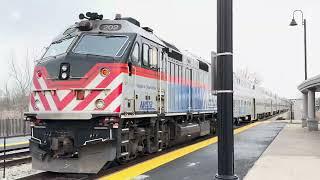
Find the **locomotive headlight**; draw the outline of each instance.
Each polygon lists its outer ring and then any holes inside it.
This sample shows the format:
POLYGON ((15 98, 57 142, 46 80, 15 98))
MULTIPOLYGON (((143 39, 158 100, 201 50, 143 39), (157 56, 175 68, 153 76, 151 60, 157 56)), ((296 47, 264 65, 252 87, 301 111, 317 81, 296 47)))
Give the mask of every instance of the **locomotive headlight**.
POLYGON ((64 72, 68 70, 68 66, 67 65, 63 65, 62 67, 61 65, 61 70, 64 72))
POLYGON ((101 99, 97 99, 95 102, 95 105, 97 109, 101 109, 105 106, 105 102, 101 99))
POLYGON ((106 77, 110 74, 110 70, 107 68, 101 68, 100 71, 100 75, 104 77, 106 77))
POLYGON ((36 76, 37 74, 37 78, 41 78, 42 76, 42 72, 41 71, 37 71, 36 76))
POLYGON ((39 100, 35 100, 35 109, 39 109, 40 105, 40 101, 39 100))
POLYGON ((62 63, 60 66, 59 79, 64 80, 68 79, 70 75, 70 65, 67 63, 62 63))
POLYGON ((63 79, 66 79, 67 77, 67 73, 65 72, 64 71, 61 75, 62 80, 63 79))

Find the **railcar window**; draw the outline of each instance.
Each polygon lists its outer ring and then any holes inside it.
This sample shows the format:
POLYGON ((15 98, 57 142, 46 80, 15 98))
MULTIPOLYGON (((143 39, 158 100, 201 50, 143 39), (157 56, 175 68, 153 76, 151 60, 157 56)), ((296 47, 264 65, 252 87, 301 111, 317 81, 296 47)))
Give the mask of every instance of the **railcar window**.
POLYGON ((113 57, 119 55, 119 53, 122 48, 125 44, 128 39, 128 37, 122 36, 112 36, 92 35, 84 35, 74 50, 75 53, 84 54, 89 54, 103 56, 109 56, 113 57))
POLYGON ((140 47, 139 49, 139 45, 140 44, 136 43, 133 50, 131 57, 134 62, 139 62, 139 51, 140 47))
POLYGON ((68 48, 75 38, 76 37, 72 37, 67 39, 57 41, 52 43, 47 50, 43 56, 43 58, 51 57, 52 56, 56 56, 62 54, 66 52, 68 48))
POLYGON ((161 59, 162 63, 162 71, 165 72, 167 71, 166 64, 166 55, 162 52, 161 51, 162 57, 161 59))
POLYGON ((148 66, 149 66, 149 46, 147 44, 143 44, 143 65, 148 66))
POLYGON ((149 51, 148 57, 149 55, 148 59, 149 57, 149 63, 148 61, 149 66, 153 65, 152 64, 153 59, 152 61, 153 55, 153 49, 151 48, 149 48, 149 49, 148 53, 149 51))
POLYGON ((159 50, 159 56, 158 60, 159 68, 161 68, 160 72, 161 71, 163 71, 163 55, 161 50, 159 50))
POLYGON ((152 50, 151 55, 150 66, 156 68, 157 67, 158 57, 158 52, 157 48, 153 47, 152 50))

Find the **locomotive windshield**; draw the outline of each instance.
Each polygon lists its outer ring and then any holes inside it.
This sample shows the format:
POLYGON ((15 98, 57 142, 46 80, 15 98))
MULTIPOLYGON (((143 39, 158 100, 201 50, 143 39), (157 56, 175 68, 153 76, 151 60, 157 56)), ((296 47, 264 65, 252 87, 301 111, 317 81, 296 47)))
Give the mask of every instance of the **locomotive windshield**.
POLYGON ((55 56, 65 53, 70 45, 74 39, 76 37, 73 37, 69 38, 57 41, 52 43, 47 50, 43 57, 44 58, 50 57, 51 56, 55 56))
POLYGON ((109 56, 111 57, 120 56, 119 53, 125 44, 128 39, 128 37, 124 36, 112 36, 92 35, 84 35, 74 50, 75 53, 84 54, 89 54, 101 56, 109 56))

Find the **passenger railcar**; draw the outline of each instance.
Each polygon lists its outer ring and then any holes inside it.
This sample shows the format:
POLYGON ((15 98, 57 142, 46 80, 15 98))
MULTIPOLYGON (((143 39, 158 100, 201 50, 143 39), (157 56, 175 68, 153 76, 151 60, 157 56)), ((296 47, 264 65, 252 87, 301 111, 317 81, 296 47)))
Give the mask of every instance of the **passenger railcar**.
MULTIPOLYGON (((105 164, 115 161, 124 163, 141 155, 157 152, 163 149, 194 138, 215 133, 216 99, 211 90, 211 66, 206 61, 188 52, 180 50, 173 45, 157 37, 149 27, 140 27, 140 23, 132 18, 123 18, 118 16, 113 20, 104 19, 96 13, 87 13, 87 16, 79 15, 81 21, 70 27, 53 41, 37 64, 34 70, 29 112, 25 114, 28 120, 33 122, 30 144, 33 168, 47 171, 77 173, 97 173, 105 164)), ((236 123, 240 119, 248 121, 270 115, 272 104, 266 100, 269 96, 252 88, 251 83, 238 78, 236 82, 234 108, 236 123)), ((285 103, 277 105, 280 111, 287 108, 285 103)))

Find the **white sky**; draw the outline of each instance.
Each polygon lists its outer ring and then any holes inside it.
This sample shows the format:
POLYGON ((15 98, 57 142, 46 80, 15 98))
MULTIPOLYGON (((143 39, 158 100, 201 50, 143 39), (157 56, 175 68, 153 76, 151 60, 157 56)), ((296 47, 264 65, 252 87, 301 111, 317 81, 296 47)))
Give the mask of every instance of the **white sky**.
MULTIPOLYGON (((151 27, 157 35, 174 44, 181 49, 186 49, 193 53, 210 60, 210 51, 216 50, 216 1, 212 0, 141 0, 137 1, 129 0, 60 0, 50 1, 30 0, 26 1, 18 0, 0 0, 1 23, 0 34, 0 90, 8 79, 8 62, 13 53, 18 62, 22 63, 28 49, 30 57, 36 57, 46 45, 60 32, 78 20, 78 14, 82 12, 93 11, 101 13, 107 18, 114 18, 116 13, 120 13, 124 16, 131 16, 140 21, 142 25, 151 27)), ((319 57, 317 53, 317 42, 320 38, 320 26, 317 20, 320 19, 320 13, 319 9, 320 1, 314 0, 235 0, 234 5, 234 70, 248 68, 250 72, 257 72, 263 79, 263 86, 284 97, 293 98, 301 96, 296 87, 304 79, 303 26, 288 27, 292 17, 292 11, 296 9, 302 9, 307 20, 308 46, 308 72, 309 77, 319 74, 318 68, 320 64, 319 57)), ((301 17, 297 15, 297 22, 301 25, 301 17)))

